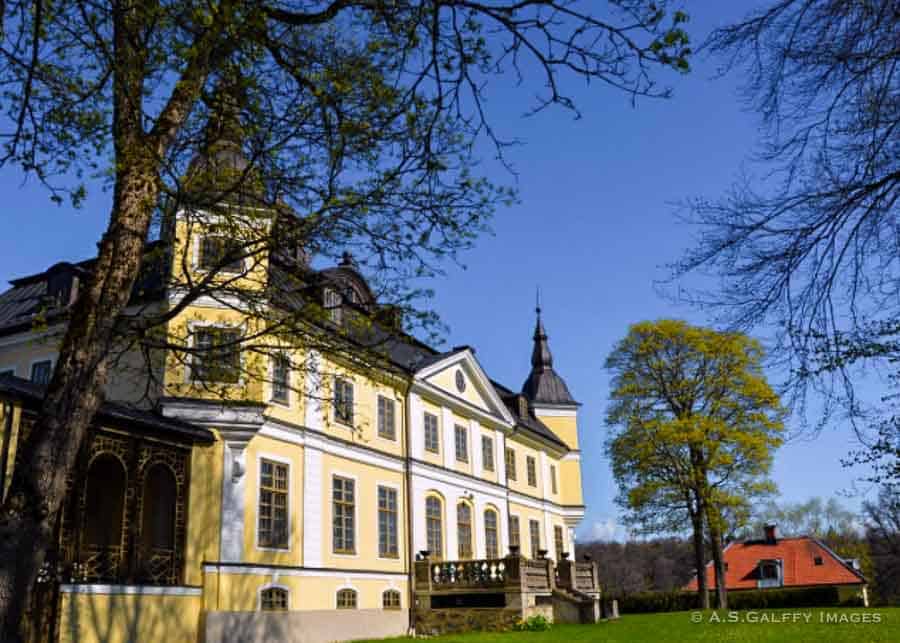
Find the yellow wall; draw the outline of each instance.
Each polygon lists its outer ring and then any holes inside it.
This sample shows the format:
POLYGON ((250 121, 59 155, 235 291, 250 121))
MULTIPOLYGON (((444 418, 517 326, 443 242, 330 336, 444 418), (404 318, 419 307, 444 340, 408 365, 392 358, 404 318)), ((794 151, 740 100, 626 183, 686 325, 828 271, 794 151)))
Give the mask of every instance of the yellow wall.
POLYGON ((537 497, 543 497, 543 473, 541 469, 541 461, 540 452, 531 445, 527 445, 517 436, 506 439, 506 446, 514 449, 516 454, 516 480, 510 480, 508 484, 509 488, 518 492, 537 497), (535 458, 536 486, 528 485, 527 462, 527 455, 535 458))
POLYGON ((537 418, 555 433, 570 449, 575 450, 579 448, 577 421, 577 417, 563 417, 549 416, 537 414, 537 418))
POLYGON ((262 436, 256 436, 250 442, 246 450, 245 457, 247 482, 245 486, 244 512, 244 562, 286 565, 302 565, 303 485, 303 447, 262 436), (259 478, 259 459, 267 457, 276 462, 286 462, 289 466, 288 494, 289 550, 268 550, 257 546, 257 522, 259 478))
POLYGON ((202 580, 201 563, 206 560, 217 560, 219 556, 219 545, 221 518, 223 443, 218 441, 208 446, 195 445, 192 450, 190 488, 187 519, 187 538, 185 554, 185 583, 189 585, 199 585, 202 580))
POLYGON ((406 545, 404 537, 406 528, 404 487, 405 483, 403 472, 389 470, 331 455, 325 453, 323 457, 322 512, 321 520, 323 527, 323 566, 337 568, 375 570, 398 572, 406 570, 406 545), (334 475, 355 479, 356 539, 356 554, 333 554, 332 529, 333 508, 332 497, 332 479, 334 475), (377 488, 379 484, 393 487, 397 490, 398 512, 398 558, 380 558, 378 554, 378 519, 377 488))
POLYGON ((542 511, 521 505, 510 501, 509 508, 510 515, 518 516, 520 529, 520 551, 523 556, 537 558, 537 552, 531 550, 531 541, 529 527, 529 520, 535 520, 539 521, 540 531, 541 548, 550 550, 546 538, 543 513, 542 511))
POLYGON ((483 410, 487 410, 490 408, 480 393, 474 381, 469 377, 465 370, 457 366, 453 366, 441 371, 433 376, 428 378, 429 382, 455 396, 464 399, 475 406, 483 410), (463 371, 466 382, 466 387, 464 392, 460 393, 456 385, 456 373, 458 369, 463 371))
POLYGON ((31 362, 47 359, 52 359, 55 366, 60 343, 63 337, 63 330, 57 330, 49 334, 0 347, 0 370, 14 367, 15 375, 28 380, 31 375, 31 362))
POLYGON ((194 643, 199 640, 199 632, 202 604, 202 596, 174 596, 79 594, 64 593, 61 598, 59 631, 61 643, 141 643, 145 642, 166 643, 194 643))
POLYGON ((565 505, 583 505, 582 476, 580 461, 572 460, 568 460, 561 463, 560 479, 561 485, 561 495, 559 502, 565 505))
POLYGON ((405 577, 386 579, 326 577, 301 576, 285 574, 219 574, 210 571, 207 576, 204 593, 205 609, 229 611, 257 611, 260 589, 273 583, 289 589, 289 610, 322 610, 335 609, 337 590, 348 586, 357 590, 357 609, 382 609, 382 593, 390 588, 401 592, 401 608, 408 608, 407 582, 405 577))

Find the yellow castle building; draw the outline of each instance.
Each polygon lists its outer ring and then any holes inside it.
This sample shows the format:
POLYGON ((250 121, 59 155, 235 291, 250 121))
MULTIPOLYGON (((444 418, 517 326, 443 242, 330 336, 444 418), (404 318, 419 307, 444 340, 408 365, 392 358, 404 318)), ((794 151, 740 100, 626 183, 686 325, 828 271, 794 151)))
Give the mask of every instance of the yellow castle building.
MULTIPOLYGON (((57 641, 324 641, 446 631, 464 627, 499 627, 535 613, 570 622, 596 619, 598 584, 593 565, 573 562, 574 530, 584 515, 577 404, 554 367, 539 308, 529 372, 519 393, 492 380, 467 345, 441 353, 403 334, 349 255, 335 267, 313 270, 304 253, 271 250, 230 268, 237 279, 264 286, 270 305, 293 309, 311 302, 327 312, 316 328, 327 334, 352 317, 366 319, 381 339, 383 360, 377 368, 358 366, 351 351, 292 345, 290 338, 276 337, 280 349, 264 354, 243 348, 191 353, 190 347, 225 346, 253 332, 255 316, 230 304, 215 286, 172 314, 164 327, 167 337, 185 339, 187 349, 161 348, 147 361, 126 350, 116 362, 104 402, 82 450, 58 524, 58 545, 42 571, 33 605, 40 638, 57 641)), ((58 264, 41 273, 17 279, 0 297, 0 474, 4 493, 52 371, 69 308, 93 266, 90 261, 58 264)), ((172 310, 182 294, 171 285, 221 259, 225 237, 213 213, 179 211, 166 218, 160 240, 147 245, 149 269, 136 286, 129 312, 138 316, 172 310)), ((244 222, 250 227, 286 225, 283 216, 254 211, 244 222)), ((194 163, 226 162, 241 167, 240 154, 229 149, 194 163)))

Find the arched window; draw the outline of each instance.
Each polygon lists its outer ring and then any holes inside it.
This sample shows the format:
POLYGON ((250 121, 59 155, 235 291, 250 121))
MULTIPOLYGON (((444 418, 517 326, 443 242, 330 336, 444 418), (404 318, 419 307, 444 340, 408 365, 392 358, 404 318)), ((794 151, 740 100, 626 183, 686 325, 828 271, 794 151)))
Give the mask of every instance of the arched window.
POLYGON ((124 467, 118 458, 110 454, 104 454, 97 457, 90 466, 85 486, 85 513, 83 517, 83 526, 81 548, 79 558, 85 565, 85 580, 116 580, 122 564, 122 538, 126 481, 126 475, 124 467))
POLYGON ((148 471, 145 477, 143 492, 142 539, 142 544, 146 552, 158 549, 174 550, 175 542, 175 516, 177 496, 177 486, 175 478, 170 468, 162 464, 154 464, 148 471))
POLYGON ((428 496, 426 500, 426 523, 427 547, 433 558, 438 559, 442 558, 443 554, 442 502, 437 496, 428 496))
POLYGON ((399 591, 391 589, 384 591, 382 595, 383 609, 397 610, 401 609, 401 596, 399 591))
POLYGON ((264 611, 284 611, 288 609, 288 590, 280 587, 270 587, 263 589, 260 593, 260 609, 264 611))
POLYGON ((493 559, 499 558, 498 529, 498 524, 497 513, 492 509, 487 509, 484 513, 485 540, 486 558, 493 559))
POLYGON ((338 590, 336 600, 336 605, 338 609, 357 609, 357 594, 356 590, 348 588, 338 590))
POLYGON ((458 551, 459 559, 463 560, 472 558, 472 514, 471 507, 463 501, 457 505, 457 522, 458 544, 458 551))

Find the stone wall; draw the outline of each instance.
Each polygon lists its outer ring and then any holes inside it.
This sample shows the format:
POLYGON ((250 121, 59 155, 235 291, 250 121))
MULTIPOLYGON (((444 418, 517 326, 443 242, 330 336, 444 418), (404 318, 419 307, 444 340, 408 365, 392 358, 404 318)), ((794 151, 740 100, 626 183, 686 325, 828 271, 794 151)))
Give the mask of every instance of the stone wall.
POLYGON ((418 607, 416 611, 416 632, 418 636, 429 636, 452 633, 459 633, 476 630, 481 631, 504 631, 512 628, 521 618, 521 613, 518 609, 500 608, 462 608, 432 609, 425 607, 418 607))
POLYGON ((358 609, 354 610, 321 610, 274 612, 236 612, 210 611, 205 614, 205 642, 210 643, 266 643, 272 641, 291 643, 326 643, 362 639, 394 637, 406 634, 409 626, 409 615, 407 610, 358 609))

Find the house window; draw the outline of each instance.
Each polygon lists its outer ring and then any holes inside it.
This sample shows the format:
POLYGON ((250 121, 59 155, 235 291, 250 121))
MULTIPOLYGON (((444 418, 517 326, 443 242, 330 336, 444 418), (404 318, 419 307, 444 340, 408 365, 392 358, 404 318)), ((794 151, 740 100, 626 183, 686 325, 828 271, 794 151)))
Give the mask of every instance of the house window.
POLYGON ((355 554, 355 480, 334 475, 333 480, 333 552, 341 554, 355 554))
POLYGON ((337 609, 357 609, 357 594, 356 590, 346 588, 338 591, 336 602, 337 609))
POLYGON ((526 456, 527 480, 529 486, 536 487, 537 485, 536 466, 536 462, 534 457, 530 456, 526 456))
POLYGON ((509 517, 509 543, 510 547, 520 547, 520 526, 519 517, 511 515, 509 517))
POLYGON ((541 549, 540 530, 540 525, 538 520, 529 520, 530 543, 531 549, 531 554, 532 558, 538 558, 538 553, 541 549))
POLYGON ((470 506, 464 502, 457 505, 457 525, 458 551, 459 559, 463 560, 472 558, 472 514, 470 506))
POLYGON ((275 462, 265 459, 260 459, 260 466, 258 533, 258 540, 261 547, 284 549, 288 549, 288 487, 289 473, 287 464, 275 462))
POLYGON ((555 465, 550 465, 549 471, 550 471, 551 492, 554 494, 558 494, 557 478, 557 474, 555 465))
POLYGON ((203 270, 212 270, 216 269, 225 272, 237 273, 243 271, 243 248, 240 242, 232 238, 219 234, 210 234, 201 237, 199 252, 199 267, 203 270))
POLYGON ((334 412, 336 421, 349 426, 353 426, 354 416, 353 410, 354 400, 353 383, 346 378, 336 377, 334 381, 334 412))
POLYGON ((814 559, 814 565, 819 566, 823 565, 823 558, 820 556, 815 556, 814 559))
POLYGON ((556 525, 554 528, 554 543, 555 547, 556 559, 558 561, 562 559, 562 554, 564 551, 565 547, 564 543, 563 530, 562 526, 556 525))
POLYGON ((456 460, 462 462, 468 462, 468 449, 467 430, 464 426, 456 425, 455 428, 455 446, 456 460))
POLYGON ((487 509, 484 513, 485 540, 486 558, 493 559, 499 558, 499 549, 498 528, 497 513, 492 509, 487 509))
POLYGON ((289 404, 289 386, 290 360, 286 354, 278 354, 273 357, 272 366, 272 401, 284 404, 289 404))
POLYGON ((264 611, 284 611, 288 609, 288 592, 285 588, 271 587, 262 590, 260 596, 260 608, 264 611))
POLYGON ((96 571, 92 580, 114 580, 123 569, 124 561, 124 553, 122 545, 122 537, 125 508, 126 473, 122 462, 114 455, 104 454, 94 459, 89 469, 85 486, 85 509, 79 559, 82 561, 93 560, 97 561, 96 571))
POLYGON ((31 381, 40 385, 48 385, 52 374, 52 360, 42 360, 44 361, 35 362, 31 368, 31 381))
POLYGON ((442 504, 440 499, 435 496, 429 496, 426 500, 426 523, 427 543, 428 549, 432 557, 438 559, 442 558, 443 552, 442 525, 442 504))
POLYGON ((438 419, 436 415, 426 412, 424 415, 424 427, 425 449, 430 452, 437 453, 439 452, 439 442, 438 419))
POLYGON ((774 562, 764 562, 760 564, 760 577, 764 580, 778 580, 778 565, 774 562))
POLYGON ((517 480, 515 450, 507 446, 505 450, 505 462, 508 480, 517 480))
POLYGON ((396 440, 395 417, 395 401, 379 394, 378 399, 377 417, 378 435, 385 439, 392 440, 396 440))
POLYGON ((330 320, 336 324, 340 324, 342 319, 342 297, 338 292, 332 289, 324 289, 324 307, 330 320))
POLYGON ((390 610, 397 610, 401 609, 401 595, 399 591, 395 590, 385 590, 382 595, 382 599, 383 609, 390 610))
POLYGON ((494 456, 493 439, 489 436, 482 436, 482 462, 484 471, 494 472, 494 456))
POLYGON ((398 513, 397 490, 389 487, 378 486, 378 517, 379 539, 379 556, 387 558, 398 558, 398 513))
POLYGON ((192 358, 191 375, 194 380, 206 382, 233 383, 239 382, 240 376, 240 345, 241 332, 237 329, 208 327, 197 330, 194 334, 194 353, 192 358))

